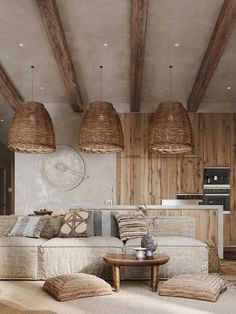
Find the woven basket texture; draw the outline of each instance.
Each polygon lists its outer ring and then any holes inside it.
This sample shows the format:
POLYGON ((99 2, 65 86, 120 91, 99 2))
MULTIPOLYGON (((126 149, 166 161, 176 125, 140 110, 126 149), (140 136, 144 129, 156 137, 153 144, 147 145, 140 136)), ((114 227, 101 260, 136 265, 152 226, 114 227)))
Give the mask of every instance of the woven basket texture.
POLYGON ((56 148, 55 143, 55 136, 52 121, 48 112, 45 108, 43 104, 37 102, 29 101, 21 104, 16 112, 14 116, 9 130, 8 137, 8 148, 16 152, 27 153, 49 153, 54 152, 56 148))
POLYGON ((79 149, 84 152, 91 153, 114 153, 121 152, 124 148, 124 141, 122 128, 119 116, 111 103, 107 102, 98 101, 90 104, 88 109, 85 114, 81 123, 78 145, 79 149))
POLYGON ((157 153, 166 154, 175 154, 191 152, 193 148, 193 134, 191 125, 189 117, 185 109, 182 104, 178 102, 168 101, 160 104, 156 112, 154 113, 149 135, 149 151, 157 153))

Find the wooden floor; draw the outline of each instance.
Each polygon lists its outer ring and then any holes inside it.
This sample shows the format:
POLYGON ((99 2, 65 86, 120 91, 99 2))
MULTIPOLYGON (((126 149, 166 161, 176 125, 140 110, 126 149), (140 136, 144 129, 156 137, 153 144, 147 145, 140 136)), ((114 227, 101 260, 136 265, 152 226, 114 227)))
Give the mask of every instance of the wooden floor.
POLYGON ((229 280, 236 283, 236 248, 224 248, 224 258, 220 263, 220 268, 219 272, 224 279, 229 280))

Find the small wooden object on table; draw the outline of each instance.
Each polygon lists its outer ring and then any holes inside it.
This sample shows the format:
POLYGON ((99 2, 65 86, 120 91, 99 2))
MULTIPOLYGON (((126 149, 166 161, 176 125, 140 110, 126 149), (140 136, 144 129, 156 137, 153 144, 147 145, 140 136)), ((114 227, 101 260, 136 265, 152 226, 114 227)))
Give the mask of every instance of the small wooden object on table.
POLYGON ((123 266, 151 266, 151 278, 152 292, 156 292, 158 288, 159 276, 159 266, 164 264, 167 263, 170 257, 168 255, 160 253, 158 253, 153 255, 153 257, 147 257, 143 259, 138 259, 137 260, 136 255, 116 254, 106 254, 103 258, 105 262, 111 265, 112 265, 113 277, 113 281, 115 290, 117 293, 120 289, 120 267, 123 266))

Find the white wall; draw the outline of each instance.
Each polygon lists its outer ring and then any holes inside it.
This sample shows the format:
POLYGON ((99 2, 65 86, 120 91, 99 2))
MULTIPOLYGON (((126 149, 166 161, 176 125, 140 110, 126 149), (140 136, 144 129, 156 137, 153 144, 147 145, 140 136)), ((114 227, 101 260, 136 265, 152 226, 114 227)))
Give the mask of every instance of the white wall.
MULTIPOLYGON (((86 172, 90 178, 83 180, 79 186, 70 191, 56 191, 51 187, 45 184, 39 172, 39 165, 40 155, 23 154, 17 153, 15 155, 15 210, 16 214, 25 214, 32 213, 33 210, 46 207, 56 212, 64 212, 74 206, 84 205, 89 204, 104 205, 104 200, 108 200, 110 196, 110 188, 114 187, 114 200, 115 196, 116 158, 115 154, 87 154, 81 153, 86 165, 86 172)), ((56 137, 57 144, 63 144, 71 146, 75 148, 77 143, 81 114, 73 112, 69 104, 47 104, 46 107, 53 121, 56 137)))

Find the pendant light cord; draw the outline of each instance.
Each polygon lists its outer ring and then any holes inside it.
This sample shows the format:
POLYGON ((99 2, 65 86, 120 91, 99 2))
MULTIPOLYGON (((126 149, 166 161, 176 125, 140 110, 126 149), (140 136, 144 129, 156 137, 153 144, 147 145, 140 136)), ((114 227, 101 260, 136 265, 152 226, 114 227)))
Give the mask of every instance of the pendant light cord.
POLYGON ((173 66, 171 64, 169 67, 170 71, 169 72, 169 88, 170 96, 170 100, 172 100, 172 70, 173 66))
POLYGON ((32 80, 31 85, 31 96, 33 102, 34 99, 34 93, 33 95, 34 91, 34 66, 31 66, 31 82, 32 80))
POLYGON ((102 70, 103 72, 103 67, 104 66, 100 65, 100 98, 102 101, 103 95, 103 85, 102 84, 103 78, 102 73, 103 75, 102 70))

